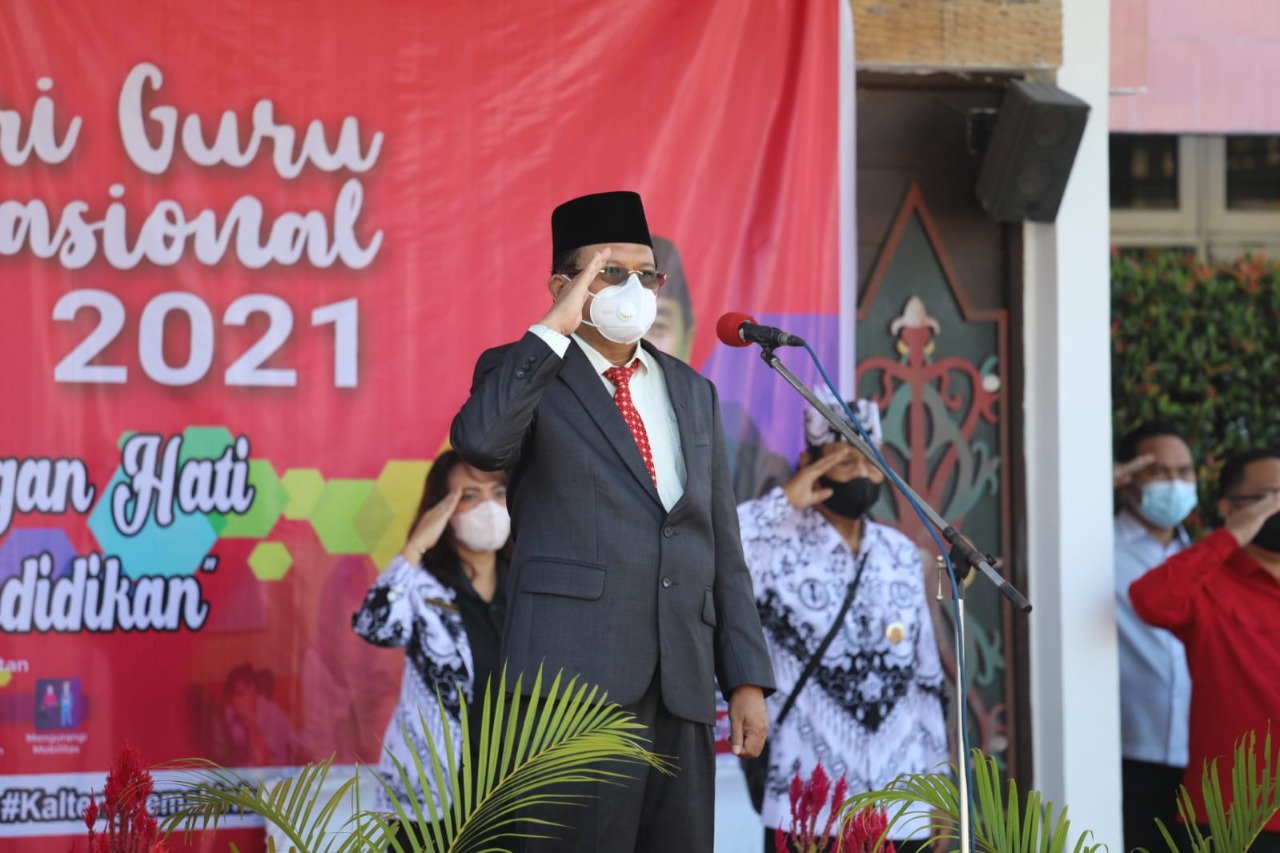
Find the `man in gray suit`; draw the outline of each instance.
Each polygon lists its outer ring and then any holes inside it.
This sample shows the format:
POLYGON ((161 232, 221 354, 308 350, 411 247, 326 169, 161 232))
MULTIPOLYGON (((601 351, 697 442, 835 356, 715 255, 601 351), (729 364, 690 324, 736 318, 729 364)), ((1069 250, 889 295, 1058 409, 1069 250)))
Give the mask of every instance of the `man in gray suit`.
POLYGON ((523 673, 527 684, 540 664, 598 685, 646 726, 653 751, 677 758, 678 771, 673 778, 651 771, 627 786, 600 786, 596 797, 562 818, 573 826, 559 842, 529 844, 526 850, 631 851, 711 851, 713 846, 715 683, 729 699, 732 751, 748 758, 760 753, 769 725, 763 696, 774 688, 772 671, 742 551, 715 386, 683 363, 640 341, 656 315, 656 293, 665 276, 655 268, 651 239, 639 195, 613 191, 572 199, 553 211, 552 308, 517 342, 484 352, 478 362, 470 396, 453 422, 450 440, 462 458, 478 468, 509 470, 508 498, 514 541, 503 652, 510 678, 523 673))

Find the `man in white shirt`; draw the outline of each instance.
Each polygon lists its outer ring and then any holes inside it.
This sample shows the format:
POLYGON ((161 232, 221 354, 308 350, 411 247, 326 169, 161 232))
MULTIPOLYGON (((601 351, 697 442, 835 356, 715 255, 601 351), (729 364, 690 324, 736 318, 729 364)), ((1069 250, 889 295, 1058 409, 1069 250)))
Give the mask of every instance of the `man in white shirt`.
POLYGON ((1182 522, 1197 504, 1196 470, 1191 450, 1177 430, 1167 424, 1148 423, 1125 436, 1117 450, 1116 484, 1122 505, 1115 518, 1115 575, 1121 694, 1124 849, 1141 846, 1154 851, 1165 846, 1154 820, 1159 817, 1169 827, 1176 821, 1176 799, 1188 756, 1188 721, 1191 685, 1183 646, 1171 633, 1144 623, 1135 613, 1127 591, 1131 583, 1190 544, 1182 522))

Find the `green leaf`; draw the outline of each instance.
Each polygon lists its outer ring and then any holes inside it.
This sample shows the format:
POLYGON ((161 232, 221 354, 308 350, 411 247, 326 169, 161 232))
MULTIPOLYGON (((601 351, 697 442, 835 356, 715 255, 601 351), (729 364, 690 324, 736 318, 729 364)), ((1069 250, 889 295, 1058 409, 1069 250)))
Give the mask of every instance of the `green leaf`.
MULTIPOLYGON (((1176 805, 1182 825, 1176 829, 1155 821, 1170 851, 1197 853, 1245 853, 1280 809, 1280 754, 1274 749, 1269 729, 1259 753, 1256 733, 1249 732, 1237 741, 1230 770, 1231 792, 1223 792, 1217 761, 1206 762, 1201 779, 1205 813, 1197 816, 1190 793, 1181 787, 1176 805), (1208 826, 1207 835, 1198 825, 1208 826)), ((1065 806, 1059 811, 1035 790, 1020 798, 1015 781, 1002 782, 997 761, 978 750, 973 750, 975 812, 971 819, 975 848, 994 853, 1063 853, 1073 835, 1065 806)), ((959 843, 959 792, 953 780, 957 771, 953 766, 948 773, 900 775, 884 788, 850 796, 841 807, 841 836, 849 820, 869 806, 883 809, 890 815, 888 836, 905 835, 924 826, 942 842, 959 843), (922 808, 929 810, 923 819, 917 810, 922 808), (908 816, 909 807, 918 812, 908 816)), ((1073 853, 1096 853, 1104 846, 1092 840, 1092 833, 1086 831, 1074 837, 1073 853)))
MULTIPOLYGON (((1205 813, 1197 816, 1190 794, 1184 787, 1180 788, 1178 804, 1180 818, 1186 824, 1191 838, 1190 849, 1195 853, 1230 853, 1247 851, 1272 818, 1280 811, 1280 756, 1273 751, 1271 734, 1268 728, 1263 744, 1260 763, 1255 732, 1248 732, 1236 741, 1230 775, 1232 786, 1229 794, 1223 790, 1218 769, 1218 760, 1206 761, 1202 773, 1202 791, 1205 813), (1196 824, 1206 825, 1209 831, 1207 836, 1200 831, 1196 824)), ((1160 829, 1171 850, 1180 850, 1162 823, 1160 829)))
MULTIPOLYGON (((1056 812, 1053 804, 1044 800, 1039 792, 1032 791, 1022 798, 1014 781, 1003 782, 997 761, 978 750, 973 750, 975 811, 970 825, 976 849, 993 853, 1064 853, 1072 836, 1066 808, 1056 812)), ((841 834, 849 820, 867 806, 884 808, 890 816, 890 837, 927 827, 931 834, 945 842, 959 843, 960 795, 954 781, 957 771, 953 766, 949 773, 907 774, 898 777, 883 789, 855 795, 847 799, 842 809, 841 834), (928 809, 928 818, 918 814, 921 807, 928 809), (909 807, 917 811, 913 814, 906 813, 909 807)), ((1103 845, 1093 842, 1088 831, 1077 836, 1071 848, 1075 853, 1097 853, 1103 845)))
MULTIPOLYGON (((404 788, 447 792, 441 809, 428 797, 425 803, 400 803, 391 784, 379 774, 373 775, 393 803, 390 814, 359 808, 344 826, 348 834, 336 848, 339 852, 393 848, 402 853, 433 851, 501 851, 504 839, 552 834, 563 826, 538 815, 541 809, 581 801, 567 786, 572 783, 617 783, 629 777, 618 768, 629 766, 672 773, 672 762, 647 750, 641 725, 598 690, 557 674, 545 688, 541 669, 526 696, 521 677, 508 692, 504 670, 495 688, 486 685, 478 733, 478 764, 474 768, 458 754, 442 701, 437 697, 445 736, 440 746, 427 733, 428 756, 413 755, 409 768, 392 756, 388 762, 404 788), (428 828, 425 849, 417 838, 404 847, 393 840, 399 824, 410 820, 428 828), (528 834, 518 820, 534 830, 528 834)), ((299 853, 321 853, 335 848, 334 842, 325 840, 344 797, 359 792, 357 777, 346 781, 335 794, 322 799, 322 789, 333 764, 331 759, 303 767, 293 778, 257 785, 211 762, 195 759, 168 764, 164 769, 187 771, 177 782, 189 789, 185 807, 165 820, 164 831, 216 828, 226 815, 239 810, 254 811, 280 830, 299 853)), ((462 696, 459 732, 464 751, 473 731, 467 703, 462 696)), ((419 724, 428 732, 424 717, 419 724)))

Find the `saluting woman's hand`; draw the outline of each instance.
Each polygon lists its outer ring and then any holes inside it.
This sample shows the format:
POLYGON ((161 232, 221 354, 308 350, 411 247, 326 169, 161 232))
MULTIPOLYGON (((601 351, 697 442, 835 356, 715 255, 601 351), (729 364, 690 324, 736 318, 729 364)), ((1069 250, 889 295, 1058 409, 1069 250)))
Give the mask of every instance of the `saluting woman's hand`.
POLYGON ((833 468, 852 457, 854 452, 851 446, 842 443, 839 450, 823 456, 802 466, 783 487, 784 493, 791 506, 796 509, 804 509, 823 502, 832 496, 833 491, 819 482, 821 478, 833 468))
POLYGON ((401 553, 402 557, 412 565, 420 562, 424 553, 438 543, 459 502, 462 493, 461 489, 453 489, 441 501, 424 512, 412 530, 401 553))

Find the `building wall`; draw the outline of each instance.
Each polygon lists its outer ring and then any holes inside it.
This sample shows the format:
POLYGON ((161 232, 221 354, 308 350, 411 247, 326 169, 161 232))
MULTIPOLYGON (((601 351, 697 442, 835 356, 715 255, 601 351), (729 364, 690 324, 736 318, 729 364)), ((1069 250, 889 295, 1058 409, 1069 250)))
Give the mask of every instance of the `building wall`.
POLYGON ((1275 133, 1280 130, 1280 100, 1274 97, 1275 81, 1280 74, 1280 4, 1272 0, 1225 0, 1211 4, 1200 0, 1112 0, 1112 90, 1109 125, 1113 131, 1180 133, 1275 133))
POLYGON ((1027 476, 1027 537, 1031 599, 1036 609, 1029 615, 1035 784, 1052 802, 1069 805, 1073 827, 1092 829, 1096 840, 1121 848, 1117 642, 1115 629, 1111 501, 1111 425, 1109 318, 1108 65, 1108 0, 1074 0, 1063 7, 1063 62, 1056 83, 1091 104, 1092 111, 1056 223, 1025 226, 1024 303, 1022 314, 1026 397, 1024 430, 1027 476))
POLYGON ((1111 89, 1109 125, 1118 142, 1111 167, 1123 190, 1112 201, 1112 240, 1121 247, 1190 249, 1203 257, 1232 257, 1250 251, 1272 254, 1280 249, 1280 101, 1271 93, 1280 74, 1280 4, 1272 0, 1111 0, 1111 89), (1175 188, 1174 202, 1129 197, 1122 186, 1131 180, 1149 181, 1156 178, 1175 188), (1129 145, 1177 145, 1172 156, 1155 161, 1130 155, 1129 145))
POLYGON ((1052 81, 1090 104, 1092 113, 1056 223, 1021 227, 1021 285, 1014 295, 1014 333, 1022 347, 1012 372, 1025 398, 1015 439, 1023 447, 1025 512, 1019 520, 1028 571, 1026 589, 1036 609, 1025 618, 1030 648, 1030 714, 1033 778, 1018 781, 1037 788, 1056 804, 1069 806, 1074 830, 1092 830, 1094 840, 1121 847, 1117 642, 1115 630, 1110 495, 1111 433, 1110 422, 1108 105, 1111 7, 1108 0, 1072 0, 1068 3, 1001 0, 853 0, 857 69, 900 72, 1002 70, 1052 81))
POLYGON ((996 70, 1054 69, 1061 63, 1062 3, 1057 0, 852 0, 855 20, 856 56, 859 69, 996 70))

